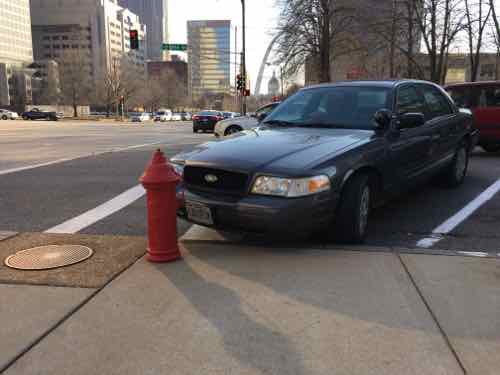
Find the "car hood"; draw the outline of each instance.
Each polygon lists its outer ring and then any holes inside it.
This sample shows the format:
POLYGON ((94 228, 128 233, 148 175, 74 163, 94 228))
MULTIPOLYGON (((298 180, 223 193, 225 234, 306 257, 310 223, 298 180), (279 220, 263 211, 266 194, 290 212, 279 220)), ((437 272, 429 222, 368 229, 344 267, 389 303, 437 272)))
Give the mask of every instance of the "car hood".
POLYGON ((206 167, 211 167, 233 169, 249 171, 269 172, 278 171, 282 173, 299 172, 314 166, 327 158, 332 157, 354 144, 367 142, 375 133, 369 130, 335 129, 261 127, 235 134, 222 140, 205 143, 196 147, 193 151, 179 155, 173 158, 173 162, 184 162, 188 165, 202 165, 206 167))

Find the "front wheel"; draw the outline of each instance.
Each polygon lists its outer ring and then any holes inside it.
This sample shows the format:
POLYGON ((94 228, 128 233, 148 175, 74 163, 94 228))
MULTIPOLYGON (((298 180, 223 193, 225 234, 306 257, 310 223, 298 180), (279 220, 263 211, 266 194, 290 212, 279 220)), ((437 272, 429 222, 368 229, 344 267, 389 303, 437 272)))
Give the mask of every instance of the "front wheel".
POLYGON ((467 171, 469 160, 469 153, 466 144, 462 143, 457 149, 454 156, 453 160, 449 166, 445 169, 443 176, 445 184, 449 187, 456 187, 462 184, 465 178, 467 171))
POLYGON ((0 118, 3 120, 7 120, 9 118, 5 115, 4 115, 0 118))
POLYGON ((342 242, 349 243, 360 243, 364 242, 367 233, 368 221, 371 209, 372 195, 372 190, 369 181, 369 176, 365 174, 359 174, 350 178, 344 187, 336 214, 335 227, 336 238, 342 242))
POLYGON ((225 136, 227 136, 241 131, 243 130, 239 127, 240 126, 232 125, 228 127, 225 132, 225 136))

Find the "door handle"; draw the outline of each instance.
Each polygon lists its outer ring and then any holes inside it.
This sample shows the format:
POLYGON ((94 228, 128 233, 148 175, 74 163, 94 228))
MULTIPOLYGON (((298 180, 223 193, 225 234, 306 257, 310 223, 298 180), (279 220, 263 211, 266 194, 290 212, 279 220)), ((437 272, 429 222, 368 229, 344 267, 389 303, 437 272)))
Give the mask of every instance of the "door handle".
POLYGON ((435 134, 431 136, 431 140, 434 141, 438 140, 442 137, 441 136, 440 134, 435 134))

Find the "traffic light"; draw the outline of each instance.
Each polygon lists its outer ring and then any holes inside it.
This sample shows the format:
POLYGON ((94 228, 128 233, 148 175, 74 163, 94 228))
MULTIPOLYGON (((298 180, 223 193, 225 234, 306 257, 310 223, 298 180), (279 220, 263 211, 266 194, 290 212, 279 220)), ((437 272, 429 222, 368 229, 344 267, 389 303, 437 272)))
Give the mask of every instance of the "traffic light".
POLYGON ((238 74, 236 77, 236 83, 237 91, 241 91, 242 90, 244 86, 243 85, 243 79, 242 75, 238 74))
POLYGON ((132 28, 129 32, 130 42, 130 49, 135 50, 139 49, 139 35, 137 30, 132 30, 132 28))

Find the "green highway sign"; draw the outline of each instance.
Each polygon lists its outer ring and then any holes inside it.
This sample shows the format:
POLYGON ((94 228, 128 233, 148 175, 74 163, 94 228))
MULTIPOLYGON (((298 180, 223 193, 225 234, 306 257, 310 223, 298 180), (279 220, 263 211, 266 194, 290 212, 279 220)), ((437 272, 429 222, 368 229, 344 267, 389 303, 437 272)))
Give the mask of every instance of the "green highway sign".
POLYGON ((180 51, 186 51, 187 49, 187 44, 173 44, 163 43, 161 47, 161 50, 180 51))

